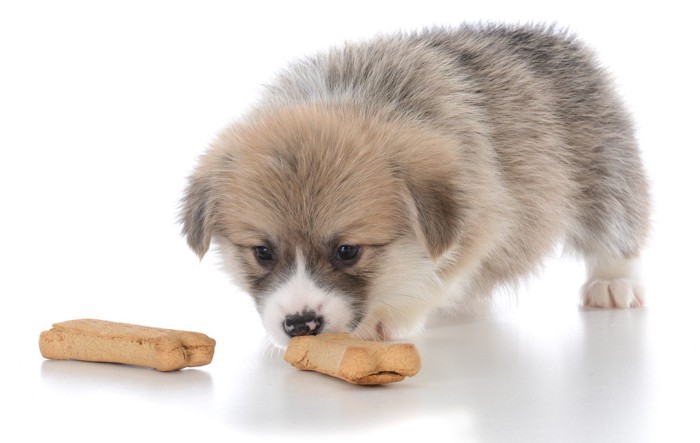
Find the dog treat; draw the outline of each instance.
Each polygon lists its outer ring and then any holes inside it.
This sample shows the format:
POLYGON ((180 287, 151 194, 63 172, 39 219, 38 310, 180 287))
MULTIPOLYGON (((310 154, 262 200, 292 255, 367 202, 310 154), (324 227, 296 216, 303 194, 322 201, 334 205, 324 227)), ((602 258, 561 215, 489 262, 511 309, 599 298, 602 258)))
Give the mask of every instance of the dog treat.
POLYGON ((52 330, 44 331, 40 334, 39 346, 42 356, 48 359, 62 359, 117 363, 149 367, 162 371, 173 371, 187 367, 202 366, 210 363, 214 355, 215 340, 201 333, 157 328, 92 319, 81 319, 52 324, 52 330))
POLYGON ((406 343, 401 344, 369 341, 354 339, 344 332, 340 334, 325 334, 293 337, 288 346, 284 357, 287 362, 298 369, 318 372, 345 380, 353 384, 368 385, 375 385, 401 381, 407 376, 413 376, 419 371, 421 364, 420 357, 414 345, 406 343))

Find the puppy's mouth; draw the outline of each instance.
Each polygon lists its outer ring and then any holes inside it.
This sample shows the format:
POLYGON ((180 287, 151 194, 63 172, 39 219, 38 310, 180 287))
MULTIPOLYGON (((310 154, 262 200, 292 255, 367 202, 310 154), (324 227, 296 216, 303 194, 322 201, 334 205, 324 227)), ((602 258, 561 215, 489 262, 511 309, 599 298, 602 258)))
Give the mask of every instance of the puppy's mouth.
POLYGON ((387 336, 387 332, 380 321, 373 330, 358 328, 363 315, 357 313, 355 321, 343 328, 336 328, 332 327, 332 321, 327 321, 322 312, 322 309, 314 310, 307 307, 300 312, 296 312, 292 314, 287 314, 281 324, 282 329, 289 339, 299 336, 316 335, 323 333, 329 333, 348 332, 359 338, 378 341, 384 341, 387 336))

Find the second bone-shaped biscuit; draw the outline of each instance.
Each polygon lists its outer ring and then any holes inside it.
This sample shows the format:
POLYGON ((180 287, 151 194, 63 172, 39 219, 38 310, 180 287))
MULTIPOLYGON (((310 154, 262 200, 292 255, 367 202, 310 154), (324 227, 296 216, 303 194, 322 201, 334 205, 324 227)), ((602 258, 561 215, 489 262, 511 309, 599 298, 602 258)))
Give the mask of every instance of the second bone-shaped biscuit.
POLYGON ((41 354, 47 359, 66 359, 99 362, 108 362, 150 367, 160 371, 172 371, 188 367, 201 366, 211 363, 216 341, 201 333, 159 328, 93 319, 80 319, 56 323, 51 329, 41 333, 39 344, 41 354))
POLYGON ((421 364, 420 357, 414 345, 405 343, 385 343, 353 339, 347 334, 323 334, 315 336, 301 336, 292 338, 288 346, 284 357, 287 362, 299 369, 320 372, 355 384, 372 385, 401 381, 407 376, 413 376, 419 371, 421 364))

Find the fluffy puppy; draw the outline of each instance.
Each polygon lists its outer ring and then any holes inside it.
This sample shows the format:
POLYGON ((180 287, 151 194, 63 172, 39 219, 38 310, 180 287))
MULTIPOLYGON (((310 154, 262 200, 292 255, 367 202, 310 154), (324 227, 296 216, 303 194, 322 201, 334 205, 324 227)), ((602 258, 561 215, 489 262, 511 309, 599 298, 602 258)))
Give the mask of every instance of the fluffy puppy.
POLYGON ((595 307, 636 307, 644 303, 635 266, 648 229, 649 207, 648 187, 628 114, 591 52, 574 37, 550 27, 465 26, 454 29, 433 29, 346 45, 294 63, 269 86, 263 99, 245 118, 224 130, 201 159, 189 182, 182 204, 183 232, 193 250, 202 258, 213 241, 218 245, 226 270, 252 295, 269 335, 282 347, 294 335, 349 331, 362 338, 395 339, 419 330, 433 309, 458 306, 464 297, 485 295, 498 285, 513 283, 534 270, 557 244, 563 243, 585 260, 589 277, 582 289, 582 304, 595 307))

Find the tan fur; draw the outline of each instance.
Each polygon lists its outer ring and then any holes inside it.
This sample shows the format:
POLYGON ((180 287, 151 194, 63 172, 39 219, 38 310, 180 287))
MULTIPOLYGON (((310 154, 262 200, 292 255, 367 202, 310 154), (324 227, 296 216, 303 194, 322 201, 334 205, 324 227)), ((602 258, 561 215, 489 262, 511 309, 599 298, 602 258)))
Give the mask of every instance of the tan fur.
POLYGON ((560 241, 586 259, 590 272, 583 303, 599 307, 640 305, 641 291, 633 269, 648 229, 648 191, 629 117, 590 52, 577 39, 547 27, 464 26, 452 30, 436 29, 349 45, 298 62, 280 75, 260 104, 246 118, 222 132, 193 175, 183 204, 184 231, 192 248, 202 257, 214 236, 238 282, 252 293, 262 311, 266 295, 279 286, 299 255, 303 257, 321 286, 340 289, 358 315, 350 326, 358 335, 391 337, 412 332, 430 310, 466 294, 487 294, 497 285, 515 282, 533 270, 560 241), (362 255, 354 266, 340 269, 333 259, 334 247, 345 244, 362 246, 362 255), (257 245, 274 245, 275 262, 262 268, 250 252, 257 245), (587 287, 595 287, 595 296, 588 295, 587 287))

